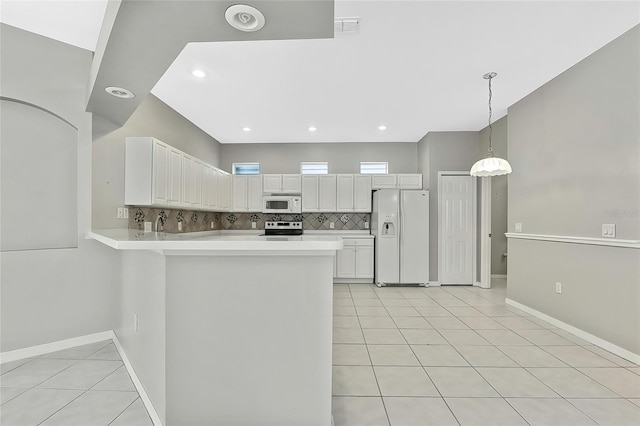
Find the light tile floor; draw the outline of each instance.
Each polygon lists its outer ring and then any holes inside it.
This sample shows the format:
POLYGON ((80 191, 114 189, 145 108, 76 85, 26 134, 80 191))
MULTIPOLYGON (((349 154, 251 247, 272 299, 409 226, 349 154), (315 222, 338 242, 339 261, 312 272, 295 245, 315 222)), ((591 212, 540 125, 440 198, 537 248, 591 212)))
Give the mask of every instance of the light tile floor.
MULTIPOLYGON (((472 287, 386 288, 360 284, 336 284, 334 288, 333 413, 336 426, 487 425, 640 425, 640 367, 521 311, 503 304, 506 290, 504 280, 496 280, 491 290, 472 287)), ((73 426, 151 426, 152 422, 112 342, 105 341, 1 365, 0 388, 0 424, 4 426, 56 425, 73 426)))
POLYGON ((36 357, 2 364, 0 379, 0 426, 33 426, 37 425, 82 426, 152 426, 152 422, 127 372, 115 346, 110 339, 102 342, 81 346, 36 357))
POLYGON ((360 284, 334 284, 333 413, 335 426, 488 425, 640 425, 640 370, 638 366, 515 308, 505 305, 506 282, 500 279, 494 281, 492 289, 486 290, 475 287, 385 288, 360 284))

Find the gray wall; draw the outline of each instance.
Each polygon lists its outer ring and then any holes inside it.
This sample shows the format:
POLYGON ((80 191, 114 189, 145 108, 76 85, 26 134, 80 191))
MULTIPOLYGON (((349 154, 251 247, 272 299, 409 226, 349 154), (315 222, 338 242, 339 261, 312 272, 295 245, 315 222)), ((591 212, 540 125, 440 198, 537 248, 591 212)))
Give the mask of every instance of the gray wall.
POLYGON ((300 163, 314 161, 329 162, 329 173, 359 173, 360 162, 380 162, 385 161, 389 163, 389 173, 417 173, 417 143, 361 143, 290 143, 268 144, 223 144, 221 151, 221 168, 230 172, 233 162, 260 162, 261 173, 300 173, 300 163))
MULTIPOLYGON (((503 275, 507 273, 507 259, 503 257, 503 253, 507 252, 507 239, 505 235, 507 231, 507 223, 508 175, 491 177, 492 192, 491 203, 491 273, 503 275)), ((492 124, 493 131, 492 140, 492 144, 494 155, 501 158, 508 159, 507 148, 507 133, 508 119, 506 116, 492 124)), ((482 156, 487 152, 489 143, 489 129, 487 127, 479 133, 480 141, 480 155, 482 156)))
POLYGON ((430 132, 419 141, 418 146, 419 172, 423 173, 423 187, 430 190, 430 241, 429 245, 430 255, 429 263, 430 267, 430 281, 438 281, 438 171, 468 171, 471 167, 480 157, 478 132, 430 132))
MULTIPOLYGON (((0 86, 0 95, 20 100, 48 110, 62 117, 78 128, 77 153, 77 224, 78 248, 3 252, 0 258, 1 326, 0 351, 7 351, 113 329, 113 306, 118 291, 114 289, 119 267, 114 251, 97 242, 83 239, 90 227, 91 189, 91 115, 85 112, 85 86, 88 78, 91 52, 5 25, 0 23, 0 58, 2 78, 0 86)), ((11 226, 25 227, 35 220, 47 220, 47 205, 42 205, 40 211, 23 211, 24 220, 11 226)), ((34 187, 33 182, 24 182, 24 191, 34 187)), ((40 180, 47 176, 35 175, 31 179, 40 180)))
MULTIPOLYGON (((508 228, 513 231, 515 222, 521 222, 525 233, 587 237, 600 237, 602 223, 616 223, 618 239, 640 239, 640 119, 640 27, 635 27, 509 108, 508 139, 509 158, 514 171, 509 177, 508 200, 508 228)), ((640 270, 640 255, 637 249, 632 249, 512 240, 509 244, 508 297, 640 355, 640 270), (563 295, 556 294, 553 289, 556 281, 563 282, 563 295)))
MULTIPOLYGON (((93 156, 93 207, 92 212, 93 228, 127 228, 127 219, 116 219, 116 208, 124 206, 124 139, 129 136, 152 136, 162 141, 215 166, 220 165, 220 143, 214 139, 180 115, 153 95, 148 95, 123 127, 104 135, 97 135, 94 131, 93 156)), ((94 116, 94 128, 107 128, 98 116, 94 116)))

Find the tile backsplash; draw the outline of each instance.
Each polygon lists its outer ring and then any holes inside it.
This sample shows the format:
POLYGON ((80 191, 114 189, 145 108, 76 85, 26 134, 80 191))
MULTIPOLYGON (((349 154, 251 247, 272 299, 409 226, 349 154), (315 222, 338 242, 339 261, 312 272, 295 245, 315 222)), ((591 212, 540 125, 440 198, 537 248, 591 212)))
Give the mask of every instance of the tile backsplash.
POLYGON ((364 222, 370 222, 370 213, 315 213, 291 214, 272 214, 244 212, 208 212, 161 208, 140 207, 130 206, 129 228, 144 230, 144 222, 152 222, 155 231, 155 222, 159 215, 164 219, 164 232, 172 233, 185 232, 194 232, 212 230, 249 230, 253 229, 264 230, 264 221, 303 221, 303 230, 366 230, 364 222), (182 231, 178 231, 178 222, 182 222, 182 231), (252 222, 256 222, 256 227, 252 228, 252 222), (211 222, 215 225, 211 229, 211 222), (331 223, 335 225, 331 229, 331 223))

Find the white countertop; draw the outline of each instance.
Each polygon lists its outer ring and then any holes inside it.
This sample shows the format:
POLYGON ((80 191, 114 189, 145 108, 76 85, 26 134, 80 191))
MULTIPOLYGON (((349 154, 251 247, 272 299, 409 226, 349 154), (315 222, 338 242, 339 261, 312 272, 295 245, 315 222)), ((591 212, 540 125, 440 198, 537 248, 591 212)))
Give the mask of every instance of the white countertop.
POLYGON ((130 229, 95 229, 87 233, 87 238, 94 239, 115 249, 122 250, 151 250, 160 251, 166 254, 177 254, 196 251, 201 253, 222 254, 230 252, 236 254, 243 252, 269 254, 309 254, 317 252, 335 251, 343 248, 343 243, 341 237, 337 235, 315 234, 306 234, 299 236, 265 236, 259 235, 255 232, 247 233, 232 233, 216 231, 211 231, 175 234, 150 232, 146 232, 130 229))

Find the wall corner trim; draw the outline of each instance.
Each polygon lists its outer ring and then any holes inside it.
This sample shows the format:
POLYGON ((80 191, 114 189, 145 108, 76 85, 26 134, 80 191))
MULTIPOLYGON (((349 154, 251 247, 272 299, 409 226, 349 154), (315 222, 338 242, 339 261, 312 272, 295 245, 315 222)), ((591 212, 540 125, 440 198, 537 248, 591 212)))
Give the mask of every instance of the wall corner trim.
POLYGON ((640 249, 640 240, 633 240, 613 239, 589 237, 566 236, 537 234, 511 233, 504 233, 508 239, 520 239, 544 241, 591 245, 608 246, 625 248, 640 249))
POLYGON ((512 306, 530 314, 535 317, 541 319, 554 325, 561 329, 579 337, 586 341, 636 364, 640 364, 640 354, 636 354, 605 340, 557 319, 520 303, 508 298, 505 299, 505 304, 512 306))
POLYGON ((112 340, 117 349, 119 354, 130 377, 153 422, 154 426, 163 426, 160 419, 153 405, 140 380, 137 376, 120 343, 116 335, 113 330, 106 331, 49 343, 0 353, 0 364, 27 358, 34 357, 57 351, 107 340, 112 340))

